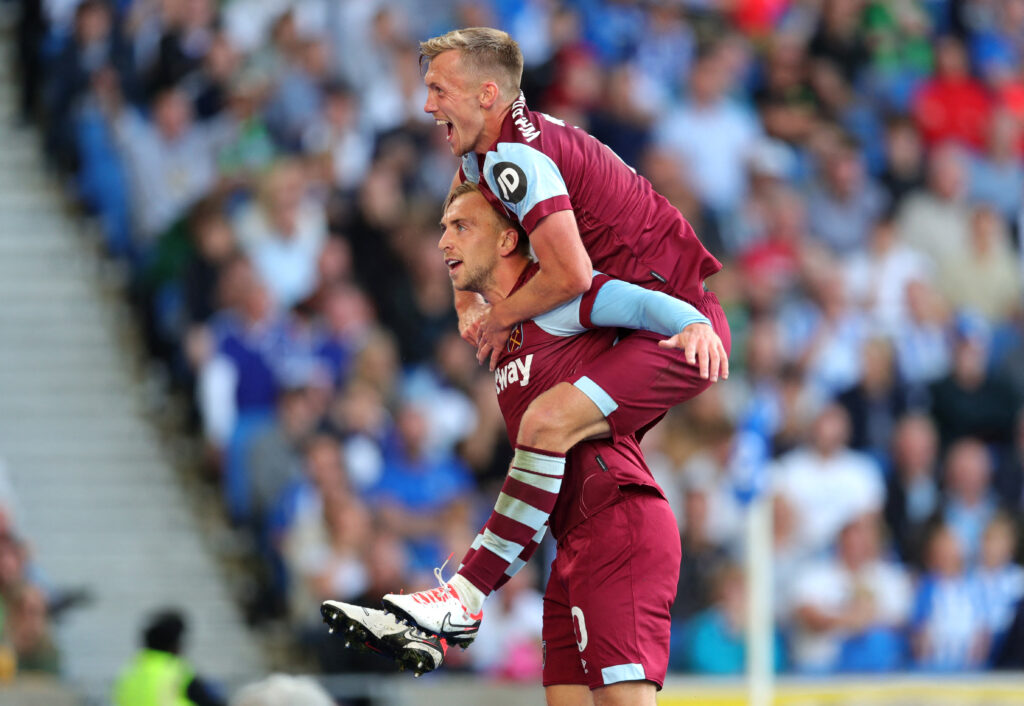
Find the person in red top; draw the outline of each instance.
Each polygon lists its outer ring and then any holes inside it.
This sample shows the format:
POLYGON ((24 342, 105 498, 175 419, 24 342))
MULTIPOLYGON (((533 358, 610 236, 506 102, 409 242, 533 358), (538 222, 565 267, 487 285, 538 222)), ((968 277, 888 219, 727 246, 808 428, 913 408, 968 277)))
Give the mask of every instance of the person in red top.
POLYGON ((960 40, 953 37, 945 37, 938 41, 936 52, 936 75, 922 86, 913 99, 912 112, 914 120, 926 144, 930 147, 946 141, 956 141, 975 149, 983 149, 986 142, 986 132, 992 109, 992 102, 982 83, 970 74, 966 52, 960 40))
MULTIPOLYGON (((452 580, 432 592, 384 598, 385 607, 426 631, 465 646, 473 640, 483 612, 463 606, 474 592, 486 593, 500 586, 528 561, 549 526, 559 545, 545 597, 543 638, 545 642, 544 680, 549 704, 587 703, 592 688, 596 704, 651 704, 667 670, 672 605, 680 561, 677 526, 670 507, 646 465, 635 433, 614 440, 598 439, 577 443, 560 464, 541 452, 520 446, 493 511, 452 580), (411 616, 414 606, 425 608, 433 622, 426 625, 423 611, 411 616)), ((670 296, 595 273, 589 289, 566 304, 514 326, 498 357, 494 383, 510 440, 517 438, 522 419, 535 399, 614 346, 621 327, 649 329, 665 347, 679 346, 682 332, 692 325, 707 325, 707 318, 691 305, 670 296)), ((470 181, 454 188, 446 202, 441 247, 456 290, 477 292, 494 304, 514 295, 539 274, 540 265, 529 257, 529 244, 516 224, 489 206, 480 187, 470 181)), ((322 608, 331 625, 345 630, 354 625, 364 640, 393 634, 394 626, 376 612, 330 600, 322 608)), ((421 654, 422 635, 406 641, 421 654)))

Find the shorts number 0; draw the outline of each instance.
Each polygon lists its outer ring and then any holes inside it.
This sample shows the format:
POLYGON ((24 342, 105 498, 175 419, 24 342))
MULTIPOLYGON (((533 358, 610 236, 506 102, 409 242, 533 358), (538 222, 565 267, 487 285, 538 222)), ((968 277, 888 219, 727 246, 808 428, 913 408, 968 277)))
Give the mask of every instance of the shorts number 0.
POLYGON ((574 605, 571 609, 571 614, 574 619, 574 626, 577 636, 577 644, 580 652, 584 651, 588 643, 588 636, 583 611, 578 607, 574 605))

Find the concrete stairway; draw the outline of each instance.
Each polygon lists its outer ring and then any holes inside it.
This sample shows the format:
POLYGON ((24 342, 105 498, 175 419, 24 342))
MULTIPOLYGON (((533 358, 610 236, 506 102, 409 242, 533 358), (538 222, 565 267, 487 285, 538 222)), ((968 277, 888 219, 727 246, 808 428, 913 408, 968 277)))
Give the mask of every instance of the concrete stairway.
POLYGON ((117 300, 105 292, 94 247, 65 212, 62 199, 42 169, 36 134, 13 126, 16 96, 9 60, 10 35, 0 34, 0 227, 0 450, 19 501, 21 527, 33 546, 36 563, 53 586, 88 586, 96 601, 68 615, 57 632, 67 678, 100 703, 116 673, 134 651, 142 618, 153 609, 169 605, 182 607, 192 624, 187 654, 202 673, 231 682, 260 675, 264 661, 258 641, 247 631, 201 530, 203 523, 187 496, 153 426, 147 421, 145 397, 119 320, 117 300))

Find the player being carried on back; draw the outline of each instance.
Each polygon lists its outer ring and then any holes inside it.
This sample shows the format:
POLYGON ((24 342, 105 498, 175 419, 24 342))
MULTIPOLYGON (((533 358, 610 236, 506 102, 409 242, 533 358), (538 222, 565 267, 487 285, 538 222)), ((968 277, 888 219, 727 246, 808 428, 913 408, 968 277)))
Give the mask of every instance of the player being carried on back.
MULTIPOLYGON (((584 131, 529 109, 519 89, 523 65, 520 47, 505 33, 488 27, 453 31, 420 44, 428 95, 424 109, 446 128, 450 149, 463 160, 453 183, 474 182, 492 205, 517 222, 528 235, 538 266, 532 276, 508 296, 489 302, 470 290, 456 292, 462 337, 478 346, 478 359, 495 368, 517 325, 559 308, 590 291, 594 268, 609 276, 669 295, 675 302, 693 307, 706 318, 676 331, 670 346, 659 345, 660 334, 641 330, 625 335, 618 343, 566 370, 569 376, 533 398, 519 421, 508 484, 527 476, 548 478, 546 495, 535 493, 531 523, 494 519, 503 512, 501 504, 456 575, 439 589, 385 597, 384 605, 425 631, 464 642, 473 636, 484 597, 503 582, 502 564, 513 566, 516 554, 533 546, 527 530, 553 508, 562 480, 566 452, 582 440, 608 435, 614 444, 642 434, 673 406, 695 396, 728 371, 729 329, 718 300, 704 287, 704 279, 718 271, 721 265, 705 250, 681 214, 609 149, 584 131)), ((615 684, 645 684, 641 701, 653 703, 653 687, 628 666, 609 672, 615 684)), ((678 570, 667 558, 656 570, 659 578, 678 570)), ((584 654, 589 643, 584 635, 578 644, 584 654)), ((453 262, 453 279, 464 263, 453 262)))
MULTIPOLYGON (((322 608, 326 621, 421 672, 437 667, 443 659, 442 639, 465 646, 472 641, 480 622, 484 587, 498 588, 529 559, 549 525, 559 546, 544 600, 545 683, 549 704, 582 703, 580 690, 599 689, 602 703, 650 703, 667 670, 671 607, 678 577, 679 549, 677 526, 667 502, 646 467, 635 434, 612 440, 583 441, 556 464, 546 454, 519 447, 493 513, 450 582, 430 592, 386 597, 385 607, 422 629, 422 633, 381 612, 329 600, 322 608)), ((588 290, 564 305, 516 326, 496 358, 495 385, 510 440, 516 439, 525 412, 539 395, 577 374, 580 369, 612 348, 621 327, 650 330, 666 349, 682 345, 691 326, 706 326, 708 319, 687 302, 595 273, 588 290)), ((516 223, 490 206, 479 186, 469 181, 454 188, 446 201, 440 246, 456 291, 478 293, 491 305, 506 300, 538 276, 539 264, 530 258, 528 240, 516 223)))

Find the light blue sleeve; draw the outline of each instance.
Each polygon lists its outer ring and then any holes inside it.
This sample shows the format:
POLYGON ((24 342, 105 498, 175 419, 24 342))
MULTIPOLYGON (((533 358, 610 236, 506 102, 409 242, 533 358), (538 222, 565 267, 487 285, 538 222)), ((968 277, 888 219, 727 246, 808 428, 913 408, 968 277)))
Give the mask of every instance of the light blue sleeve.
POLYGON ((554 336, 567 337, 586 332, 587 328, 580 322, 580 309, 583 296, 581 295, 566 303, 534 318, 533 321, 544 331, 554 336))
POLYGON ((522 223, 529 213, 541 203, 557 197, 568 198, 568 192, 561 171, 550 157, 533 147, 519 143, 499 143, 494 151, 488 152, 484 162, 483 177, 490 189, 522 223))
POLYGON ((612 279, 606 282, 596 294, 590 316, 591 323, 596 327, 617 327, 648 330, 666 336, 674 335, 692 323, 704 323, 710 325, 710 321, 693 306, 679 299, 626 282, 612 279))

